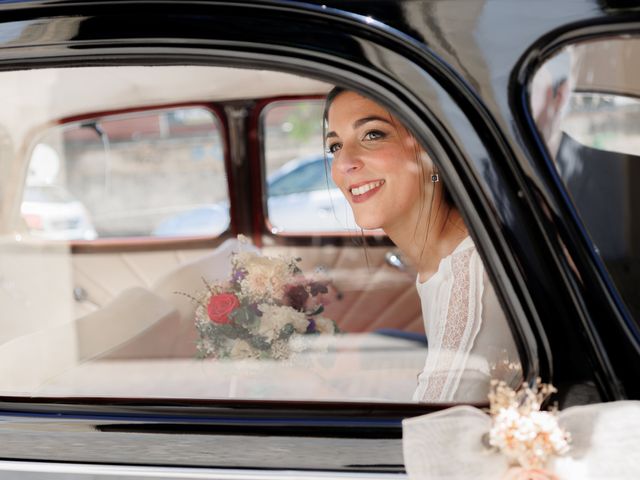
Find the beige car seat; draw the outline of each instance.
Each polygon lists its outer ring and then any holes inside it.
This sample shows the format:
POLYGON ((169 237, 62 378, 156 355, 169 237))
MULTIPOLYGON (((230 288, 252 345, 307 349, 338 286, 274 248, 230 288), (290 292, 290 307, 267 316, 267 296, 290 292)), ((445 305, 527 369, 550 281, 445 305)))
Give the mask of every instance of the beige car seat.
MULTIPOLYGON (((230 275, 230 254, 241 247, 237 239, 229 239, 207 255, 179 266, 166 274, 153 284, 150 290, 140 287, 134 287, 124 290, 103 307, 78 319, 77 324, 78 352, 81 360, 96 358, 106 359, 195 357, 197 334, 194 322, 196 304, 182 293, 195 296, 205 288, 203 278, 209 281, 225 279, 230 275)), ((254 247, 242 245, 246 249, 254 247)))

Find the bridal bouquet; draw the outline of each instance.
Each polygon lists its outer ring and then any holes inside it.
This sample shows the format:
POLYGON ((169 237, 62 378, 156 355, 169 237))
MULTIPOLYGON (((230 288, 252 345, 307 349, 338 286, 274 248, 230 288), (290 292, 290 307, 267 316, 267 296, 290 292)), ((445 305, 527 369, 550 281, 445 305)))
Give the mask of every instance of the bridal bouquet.
POLYGON ((504 480, 556 480, 560 477, 545 467, 553 457, 566 454, 570 449, 571 435, 559 425, 557 412, 540 410, 544 400, 557 391, 551 384, 542 384, 539 379, 532 389, 525 384, 517 391, 512 389, 503 382, 492 381, 491 390, 489 396, 492 427, 489 433, 489 445, 507 457, 511 466, 504 475, 504 480))
POLYGON ((198 354, 201 358, 213 357, 219 359, 286 359, 305 348, 304 336, 315 334, 334 334, 338 329, 333 321, 321 316, 324 308, 322 303, 323 295, 328 293, 328 282, 320 279, 306 278, 298 266, 299 258, 284 259, 264 256, 253 252, 233 252, 231 256, 231 274, 229 280, 211 283, 204 280, 206 288, 198 297, 188 296, 198 303, 195 316, 195 323, 199 336, 197 344, 198 354))

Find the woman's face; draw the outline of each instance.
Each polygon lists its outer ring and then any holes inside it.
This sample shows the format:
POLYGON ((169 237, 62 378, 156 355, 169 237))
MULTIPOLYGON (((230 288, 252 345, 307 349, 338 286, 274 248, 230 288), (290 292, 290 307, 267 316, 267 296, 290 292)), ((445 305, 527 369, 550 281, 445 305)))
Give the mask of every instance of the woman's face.
POLYGON ((415 227, 421 207, 421 185, 425 185, 418 161, 422 161, 422 150, 413 137, 391 114, 374 102, 354 92, 344 92, 335 97, 329 108, 327 119, 328 124, 326 146, 333 155, 332 172, 333 179, 351 205, 357 224, 364 229, 381 228, 388 232, 398 225, 408 225, 415 227))

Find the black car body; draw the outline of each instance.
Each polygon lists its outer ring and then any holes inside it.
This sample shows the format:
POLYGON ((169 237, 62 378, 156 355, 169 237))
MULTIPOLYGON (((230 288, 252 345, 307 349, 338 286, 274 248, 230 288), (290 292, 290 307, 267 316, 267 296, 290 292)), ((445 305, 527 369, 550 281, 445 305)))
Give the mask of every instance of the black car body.
MULTIPOLYGON (((640 10, 631 2, 591 0, 521 2, 496 0, 316 1, 49 1, 4 2, 0 6, 0 69, 4 71, 66 67, 195 65, 282 71, 352 88, 372 97, 409 125, 415 135, 435 152, 448 185, 467 222, 517 339, 527 382, 539 377, 557 386, 560 407, 600 401, 640 398, 640 329, 601 258, 539 132, 528 104, 533 74, 552 55, 568 45, 610 37, 637 35, 640 10)), ((27 395, 4 395, 0 402, 0 478, 68 478, 91 478, 92 474, 124 479, 129 475, 212 478, 285 478, 315 478, 323 472, 342 478, 402 478, 401 419, 434 411, 448 405, 294 400, 210 399, 27 395)), ((212 247, 239 233, 261 244, 308 247, 315 240, 305 235, 277 236, 265 221, 264 178, 260 156, 260 132, 250 116, 260 109, 242 110, 242 100, 229 101, 220 116, 230 133, 226 141, 231 227, 221 239, 184 238, 180 248, 212 247)), ((78 241, 71 246, 73 254, 140 251, 140 243, 117 240, 98 245, 78 241)), ((3 183, 0 212, 6 219, 12 191, 3 183)), ((340 246, 349 241, 338 235, 324 235, 321 242, 340 246)), ((9 160, 0 162, 0 171, 9 175, 17 167, 9 160)), ((168 241, 153 244, 153 252, 171 248, 168 241)), ((374 235, 373 245, 388 245, 388 240, 374 235)))

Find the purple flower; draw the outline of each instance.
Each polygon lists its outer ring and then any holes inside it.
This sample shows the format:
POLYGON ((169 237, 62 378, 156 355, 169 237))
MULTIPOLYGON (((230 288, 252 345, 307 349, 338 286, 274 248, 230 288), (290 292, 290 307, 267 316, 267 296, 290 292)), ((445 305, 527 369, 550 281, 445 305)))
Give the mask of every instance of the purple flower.
POLYGON ((316 323, 314 319, 312 318, 308 318, 309 322, 306 332, 308 334, 312 333, 316 333, 316 323))
POLYGON ((244 269, 236 269, 238 270, 233 270, 232 275, 232 282, 237 284, 239 283, 246 277, 247 273, 244 269))

